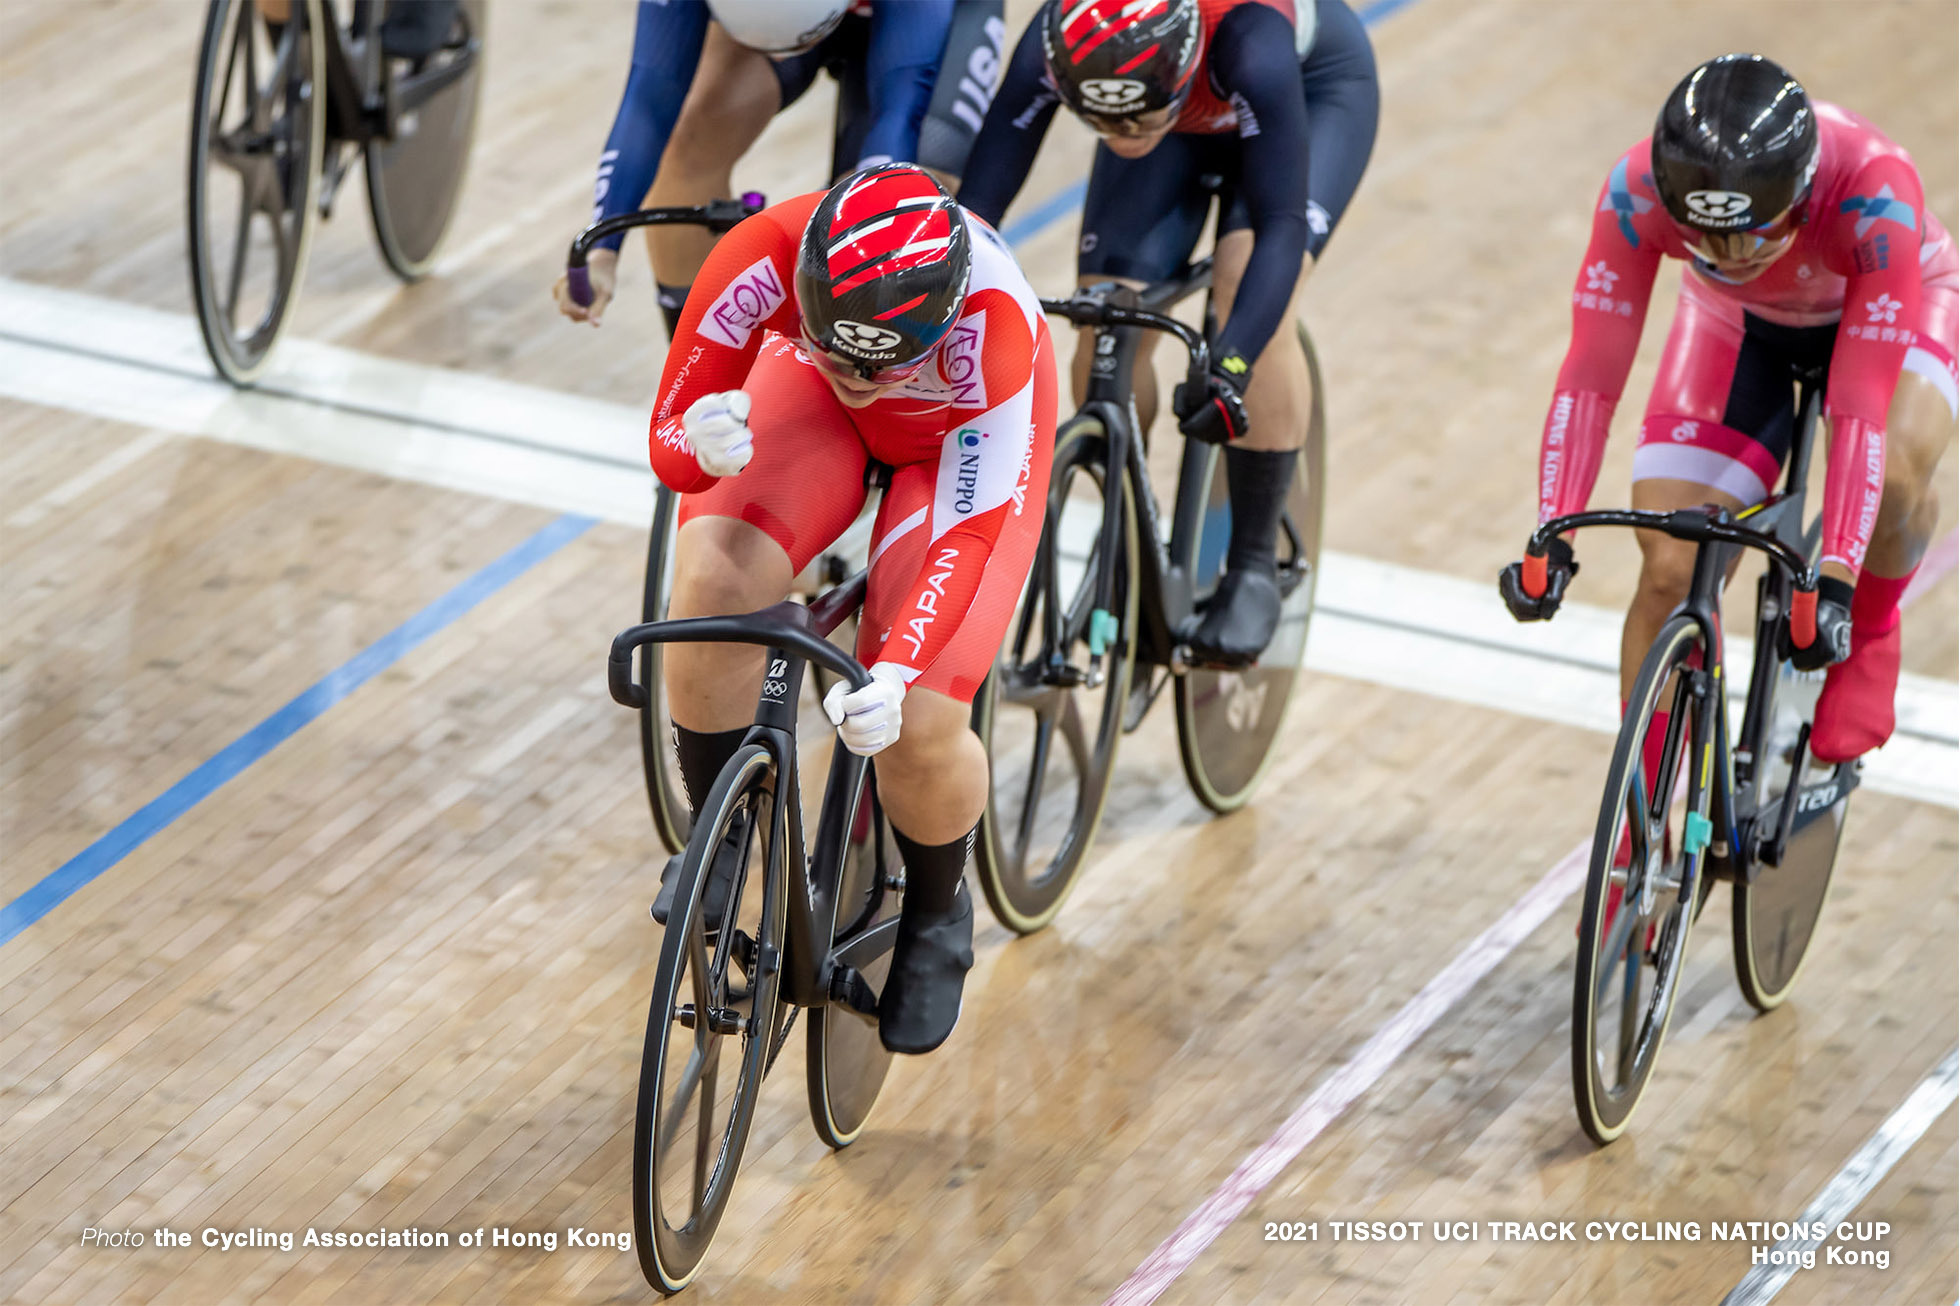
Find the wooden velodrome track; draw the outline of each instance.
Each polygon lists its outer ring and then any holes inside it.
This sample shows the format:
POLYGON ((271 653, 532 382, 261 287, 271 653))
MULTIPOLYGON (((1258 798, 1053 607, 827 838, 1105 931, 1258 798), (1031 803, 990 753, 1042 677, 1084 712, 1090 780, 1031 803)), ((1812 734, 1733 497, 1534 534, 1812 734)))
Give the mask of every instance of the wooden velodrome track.
MULTIPOLYGON (((622 471, 628 508, 542 538, 567 502, 413 451, 475 421, 455 395, 553 417, 610 424, 612 448, 632 453, 662 350, 641 256, 602 331, 563 323, 545 300, 622 81, 630 6, 499 0, 474 170, 438 276, 402 290, 377 261, 353 186, 319 236, 283 373, 248 399, 206 380, 187 315, 181 171, 201 5, 0 1, 0 685, 0 901, 27 894, 313 685, 514 549, 529 548, 484 595, 226 783, 0 943, 0 1301, 588 1302, 649 1297, 630 1252, 564 1247, 564 1230, 628 1231, 632 1100, 657 931, 645 916, 658 862, 638 777, 634 720, 604 696, 603 645, 637 614, 645 481, 622 471), (85 1246, 83 1230, 555 1230, 559 1249, 321 1250, 85 1246)), ((1717 1301, 1750 1271, 1749 1242, 1432 1242, 1431 1220, 1794 1220, 1954 1046, 1957 1019, 1952 576, 1909 611, 1906 644, 1942 767, 1859 795, 1821 945, 1790 1007, 1752 1019, 1731 978, 1725 893, 1704 918, 1658 1078, 1629 1136, 1596 1151, 1575 1126, 1567 1070, 1575 846, 1589 834, 1611 738, 1535 707, 1528 677, 1481 701, 1320 671, 1303 678, 1282 756, 1252 809, 1212 821, 1185 792, 1165 709, 1128 743, 1094 864, 1054 929, 1017 942, 984 917, 961 1030, 939 1055, 900 1064, 862 1141, 833 1156, 808 1129, 797 1047, 769 1083, 733 1202, 695 1301, 1101 1301, 1308 1100, 1324 1107, 1243 1210, 1177 1264, 1163 1301, 1717 1301), (1328 1220, 1423 1220, 1420 1243, 1333 1243, 1328 1220), (1533 894, 1541 905, 1452 990, 1451 961, 1533 894), (1321 1221, 1309 1245, 1264 1241, 1267 1221, 1321 1221), (1441 975, 1447 1003, 1411 1003, 1441 975)), ((1947 2, 1570 4, 1421 0, 1374 23, 1385 113, 1372 167, 1309 297, 1333 409, 1329 547, 1483 590, 1529 526, 1537 429, 1566 332, 1566 297, 1601 175, 1687 66, 1727 48, 1762 48, 1911 148, 1941 220, 1956 225, 1956 12, 1947 2)), ((1787 1301, 1948 1302, 1956 1297, 1956 1134, 1951 1089, 1854 1211, 1888 1226, 1889 1266, 1801 1270, 1782 1291, 1787 1301)), ((779 197, 814 184, 828 92, 781 118, 737 178, 779 197)), ((1611 609, 1631 591, 1632 542, 1589 539, 1576 599, 1611 609)), ((1086 135, 1059 127, 1016 212, 1028 215, 1080 177, 1086 135)), ((1036 285, 1070 284, 1073 217, 1019 234, 1036 285)), ((1635 413, 1672 305, 1668 277, 1625 408, 1635 413)), ((1623 412, 1599 500, 1624 495, 1633 423, 1623 412)), ((1956 499, 1951 456, 1940 472, 1947 538, 1956 499)))

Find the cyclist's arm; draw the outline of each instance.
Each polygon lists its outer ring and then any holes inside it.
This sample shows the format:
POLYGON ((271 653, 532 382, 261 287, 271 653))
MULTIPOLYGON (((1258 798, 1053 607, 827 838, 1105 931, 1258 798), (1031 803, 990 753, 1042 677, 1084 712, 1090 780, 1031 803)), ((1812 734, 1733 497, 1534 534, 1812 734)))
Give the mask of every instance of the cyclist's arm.
MULTIPOLYGON (((630 70, 615 121, 600 159, 595 185, 592 221, 638 210, 652 182, 696 70, 710 17, 705 0, 639 0, 630 70)), ((624 233, 599 241, 598 247, 618 250, 624 233)))
POLYGON ((773 206, 741 222, 715 245, 695 282, 667 352, 658 401, 650 422, 650 462, 660 480, 683 494, 703 491, 720 479, 703 473, 682 431, 682 416, 696 399, 741 387, 768 331, 794 336, 798 330, 793 287, 796 257, 803 227, 823 195, 815 192, 773 206))
POLYGON ((1893 393, 1920 314, 1921 272, 1918 259, 1925 223, 1920 178, 1904 160, 1887 156, 1864 166, 1837 212, 1813 215, 1827 226, 1827 264, 1847 277, 1844 306, 1833 352, 1826 390, 1831 429, 1824 501, 1822 560, 1847 566, 1855 577, 1862 567, 1882 498, 1886 447, 1885 427, 1893 393))
POLYGON ((873 7, 864 74, 871 117, 854 168, 894 161, 914 161, 918 155, 919 133, 936 84, 952 20, 953 0, 884 0, 873 7))
POLYGON ((1286 316, 1301 270, 1308 242, 1307 116, 1292 26, 1273 8, 1248 4, 1232 10, 1214 31, 1209 67, 1238 114, 1241 147, 1240 189, 1248 205, 1254 244, 1232 308, 1214 347, 1217 357, 1257 360, 1286 316))
POLYGON ((1022 187, 1060 101, 1048 83, 1042 54, 1038 22, 1032 22, 1021 36, 968 157, 958 199, 962 205, 998 229, 1004 213, 1022 187))
POLYGON ((1572 336, 1542 433, 1539 484, 1539 522, 1585 508, 1598 474, 1612 417, 1634 359, 1661 257, 1663 210, 1645 178, 1646 141, 1619 160, 1595 204, 1591 239, 1572 292, 1572 336))
POLYGON ((997 540, 1007 522, 1024 511, 1041 512, 1041 504, 1025 502, 1034 439, 1053 440, 1054 412, 1038 413, 1034 409, 1036 341, 1025 312, 1005 291, 983 290, 969 300, 986 311, 983 366, 986 395, 1006 397, 977 416, 954 409, 939 454, 936 489, 927 524, 932 534, 908 600, 895 620, 879 660, 899 667, 908 684, 926 671, 951 640, 972 603, 997 540))

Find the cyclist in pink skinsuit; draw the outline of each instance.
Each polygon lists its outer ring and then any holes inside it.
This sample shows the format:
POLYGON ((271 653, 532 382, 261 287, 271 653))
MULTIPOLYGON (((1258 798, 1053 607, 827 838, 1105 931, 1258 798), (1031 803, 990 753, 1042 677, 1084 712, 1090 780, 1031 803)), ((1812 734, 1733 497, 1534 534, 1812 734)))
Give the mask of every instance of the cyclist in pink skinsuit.
MULTIPOLYGON (((1636 144, 1614 165, 1595 209, 1591 240, 1573 293, 1573 332, 1542 435, 1539 522, 1584 508, 1596 479, 1609 426, 1636 351, 1661 258, 1686 259, 1680 303, 1643 421, 1633 466, 1633 506, 1662 512, 1711 502, 1738 509, 1768 497, 1793 435, 1790 363, 1829 364, 1826 405, 1829 428, 1818 639, 1798 665, 1831 666, 1811 737, 1814 755, 1829 762, 1858 756, 1890 737, 1899 664, 1899 604, 1938 521, 1938 500, 1930 479, 1954 431, 1960 299, 1955 243, 1924 205, 1918 172, 1906 152, 1852 112, 1809 99, 1782 68, 1758 56, 1730 55, 1701 66, 1674 91, 1650 139, 1636 144)), ((1641 575, 1622 638, 1622 693, 1663 621, 1689 588, 1695 545, 1643 530, 1641 575)), ((1557 542, 1545 596, 1523 594, 1515 563, 1499 579, 1507 603, 1520 621, 1550 617, 1575 569, 1568 543, 1557 542)))

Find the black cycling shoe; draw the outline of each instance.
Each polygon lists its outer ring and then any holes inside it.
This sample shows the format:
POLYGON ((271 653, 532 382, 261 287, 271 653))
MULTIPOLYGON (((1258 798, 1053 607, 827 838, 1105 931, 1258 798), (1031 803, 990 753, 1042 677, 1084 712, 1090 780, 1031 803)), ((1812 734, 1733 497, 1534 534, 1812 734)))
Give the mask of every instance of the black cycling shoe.
MULTIPOLYGON (((705 929, 711 933, 719 931, 733 886, 735 873, 745 849, 749 831, 746 821, 738 821, 728 831, 713 858, 704 895, 703 913, 705 929)), ((671 856, 663 868, 661 887, 652 905, 652 916, 657 923, 666 924, 674 904, 683 854, 671 856)))
POLYGON ((1276 577, 1264 571, 1227 569, 1199 618, 1179 633, 1199 664, 1246 667, 1256 661, 1274 635, 1280 614, 1281 598, 1276 577))
POLYGON ((972 966, 973 907, 970 894, 963 883, 950 913, 930 915, 902 914, 888 976, 878 1007, 880 1041, 889 1052, 904 1054, 925 1054, 939 1047, 952 1032, 960 1013, 964 975, 972 966))

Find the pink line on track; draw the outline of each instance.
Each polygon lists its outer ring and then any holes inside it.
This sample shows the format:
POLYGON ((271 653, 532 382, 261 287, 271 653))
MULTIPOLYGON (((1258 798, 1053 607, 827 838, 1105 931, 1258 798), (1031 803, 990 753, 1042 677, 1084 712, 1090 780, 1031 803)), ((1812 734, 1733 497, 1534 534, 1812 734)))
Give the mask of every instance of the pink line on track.
MULTIPOLYGON (((1277 1131, 1251 1153, 1105 1301, 1104 1306, 1146 1306, 1155 1301, 1302 1151, 1367 1090, 1450 1008, 1552 914, 1565 899, 1583 885, 1592 841, 1581 842, 1463 951, 1307 1097, 1277 1131)), ((1941 582, 1960 562, 1960 530, 1943 537, 1928 552, 1901 602, 1908 606, 1941 582)))

